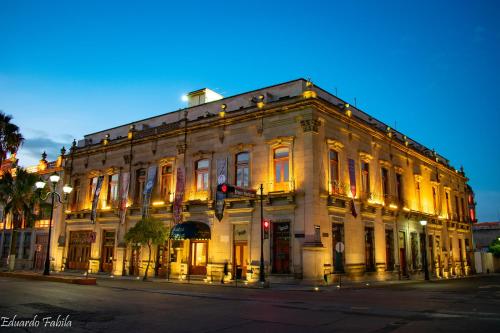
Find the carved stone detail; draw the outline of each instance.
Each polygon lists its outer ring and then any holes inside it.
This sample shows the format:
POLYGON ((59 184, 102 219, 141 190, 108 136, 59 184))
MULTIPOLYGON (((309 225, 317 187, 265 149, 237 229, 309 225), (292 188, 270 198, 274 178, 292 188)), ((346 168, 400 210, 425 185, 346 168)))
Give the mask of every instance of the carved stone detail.
POLYGON ((305 120, 301 120, 300 122, 304 133, 310 132, 317 133, 318 133, 319 127, 321 125, 321 121, 316 119, 307 119, 305 120))

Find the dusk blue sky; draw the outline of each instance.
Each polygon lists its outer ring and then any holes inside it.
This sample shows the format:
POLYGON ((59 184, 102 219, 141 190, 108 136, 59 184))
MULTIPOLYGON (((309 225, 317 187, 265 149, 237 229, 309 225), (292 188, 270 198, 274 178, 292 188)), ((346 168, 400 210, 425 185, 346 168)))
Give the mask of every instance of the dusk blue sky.
POLYGON ((22 165, 35 165, 45 149, 53 160, 61 146, 69 146, 73 138, 81 138, 85 134, 185 107, 180 97, 183 93, 206 86, 226 96, 302 77, 312 79, 314 83, 346 100, 367 112, 450 159, 455 168, 463 165, 477 196, 479 220, 484 221, 500 221, 500 68, 500 1, 282 1, 199 1, 158 2, 144 1, 0 1, 0 109, 12 115, 27 139, 19 155, 22 165))

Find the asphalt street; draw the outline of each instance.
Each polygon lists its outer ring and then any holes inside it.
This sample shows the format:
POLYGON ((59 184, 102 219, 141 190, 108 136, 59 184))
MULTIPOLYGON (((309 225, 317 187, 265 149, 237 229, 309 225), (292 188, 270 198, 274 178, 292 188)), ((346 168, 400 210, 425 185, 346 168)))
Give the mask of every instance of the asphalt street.
POLYGON ((99 279, 97 286, 84 286, 9 278, 0 278, 0 323, 0 332, 205 332, 438 332, 500 331, 500 275, 492 275, 464 279, 344 288, 329 288, 294 290, 281 287, 266 289, 237 288, 232 287, 121 280, 99 279), (8 327, 9 323, 32 320, 35 316, 39 323, 37 327, 8 327), (54 325, 58 323, 67 327, 44 327, 45 323, 54 325))

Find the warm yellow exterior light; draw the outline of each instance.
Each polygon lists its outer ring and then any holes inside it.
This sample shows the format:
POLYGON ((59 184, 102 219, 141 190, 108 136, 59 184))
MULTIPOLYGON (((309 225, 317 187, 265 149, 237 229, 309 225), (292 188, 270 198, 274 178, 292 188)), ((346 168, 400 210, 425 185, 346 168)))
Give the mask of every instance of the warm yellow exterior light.
POLYGON ((160 206, 165 204, 165 202, 163 201, 155 201, 151 204, 154 206, 160 206))

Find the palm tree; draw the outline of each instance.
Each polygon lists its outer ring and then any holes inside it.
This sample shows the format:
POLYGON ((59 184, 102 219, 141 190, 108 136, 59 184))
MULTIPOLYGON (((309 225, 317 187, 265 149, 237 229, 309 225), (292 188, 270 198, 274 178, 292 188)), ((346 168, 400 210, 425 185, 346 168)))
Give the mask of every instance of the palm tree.
POLYGON ((13 232, 10 244, 10 254, 15 254, 13 252, 17 238, 15 229, 18 229, 29 224, 35 220, 34 209, 39 200, 35 192, 35 183, 39 179, 38 175, 32 173, 28 173, 25 169, 18 167, 15 173, 15 177, 10 173, 4 174, 0 181, 0 203, 4 208, 4 216, 11 214, 13 219, 12 228, 13 232))
POLYGON ((3 160, 5 160, 7 156, 7 153, 15 154, 23 142, 25 140, 19 131, 19 127, 11 122, 13 116, 7 115, 0 110, 0 167, 2 164, 3 160))

